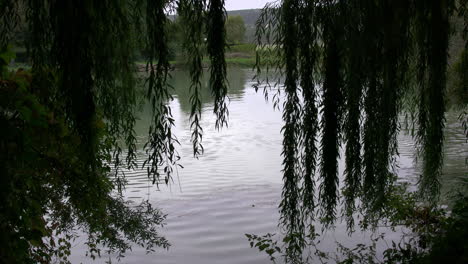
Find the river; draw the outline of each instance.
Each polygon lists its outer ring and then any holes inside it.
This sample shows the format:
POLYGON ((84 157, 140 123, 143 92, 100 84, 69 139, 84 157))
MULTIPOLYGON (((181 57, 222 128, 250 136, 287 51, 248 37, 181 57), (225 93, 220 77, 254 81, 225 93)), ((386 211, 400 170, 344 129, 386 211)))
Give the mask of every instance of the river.
MULTIPOLYGON (((172 245, 169 250, 157 249, 155 253, 146 256, 144 249, 135 246, 120 263, 184 263, 199 264, 222 263, 226 264, 259 263, 271 263, 264 253, 259 253, 257 249, 251 249, 244 233, 262 234, 279 232, 277 225, 279 215, 277 207, 281 197, 282 178, 281 135, 282 120, 280 111, 274 110, 272 104, 266 102, 262 92, 256 92, 252 86, 253 73, 247 69, 232 68, 228 70, 229 78, 229 127, 218 131, 214 128, 215 118, 212 113, 213 103, 208 90, 202 93, 203 108, 202 117, 204 155, 194 160, 190 141, 189 118, 190 113, 189 94, 189 77, 186 71, 175 71, 171 82, 175 88, 174 99, 170 104, 176 121, 175 132, 181 144, 178 149, 182 158, 181 163, 184 167, 174 177, 174 183, 157 187, 148 180, 145 169, 125 173, 129 182, 124 193, 126 198, 137 202, 147 199, 167 215, 166 224, 161 231, 172 245)), ((455 113, 448 113, 447 118, 443 176, 443 193, 451 189, 463 177, 467 177, 467 169, 465 161, 468 153, 468 146, 460 124, 455 113)), ((404 133, 399 133, 398 182, 408 182, 412 187, 416 184, 420 170, 413 162, 415 146, 411 136, 404 133)), ((351 237, 346 236, 345 223, 338 223, 334 231, 329 231, 322 237, 324 249, 333 248, 335 240, 351 245, 366 240, 367 234, 358 232, 351 237)), ((107 255, 95 261, 84 256, 85 248, 82 237, 74 241, 71 259, 72 263, 103 263, 108 259, 107 255)), ((150 110, 146 106, 141 109, 140 119, 137 124, 136 131, 142 143, 146 139, 150 110)), ((140 165, 145 157, 144 152, 139 152, 140 165)), ((389 239, 398 238, 398 234, 388 234, 389 239)), ((344 167, 340 160, 340 172, 344 167)))

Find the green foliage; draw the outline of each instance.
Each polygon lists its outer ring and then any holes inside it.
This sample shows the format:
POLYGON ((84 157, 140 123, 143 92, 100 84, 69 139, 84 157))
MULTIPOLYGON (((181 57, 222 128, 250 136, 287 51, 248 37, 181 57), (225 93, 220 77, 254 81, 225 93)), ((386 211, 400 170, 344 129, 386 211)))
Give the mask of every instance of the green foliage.
MULTIPOLYGON (((176 148, 178 141, 172 131, 174 121, 168 101, 172 100, 169 82, 171 66, 170 23, 168 17, 179 5, 184 23, 184 45, 191 76, 191 124, 194 155, 202 154, 201 106, 200 99, 203 52, 205 48, 210 64, 210 88, 214 101, 217 129, 228 124, 226 63, 225 52, 229 36, 226 31, 227 16, 223 0, 183 0, 23 1, 3 0, 0 5, 0 48, 4 51, 21 19, 27 24, 26 43, 31 57, 32 71, 5 72, 8 55, 2 55, 1 67, 2 103, 1 108, 2 136, 2 186, 7 186, 2 194, 1 231, 4 256, 13 262, 33 261, 36 256, 48 259, 50 251, 35 251, 34 244, 43 248, 38 238, 51 237, 45 215, 58 224, 64 235, 76 222, 88 230, 92 250, 100 243, 121 252, 128 248, 121 236, 152 245, 167 245, 164 239, 148 235, 152 229, 141 217, 133 227, 140 230, 133 234, 124 223, 136 217, 129 208, 111 194, 114 188, 121 189, 125 177, 118 173, 121 167, 134 168, 136 164, 135 110, 137 101, 136 86, 135 52, 143 45, 148 61, 146 67, 146 97, 151 104, 153 114, 145 148, 147 158, 144 164, 154 184, 162 180, 168 183, 179 161, 176 148), (109 165, 114 167, 115 177, 111 181, 109 165), (126 149, 125 163, 120 157, 126 149), (116 207, 126 215, 116 214, 116 207)), ((426 202, 435 203, 438 199, 442 157, 448 41, 450 36, 450 17, 457 14, 464 20, 465 50, 468 31, 467 1, 386 0, 345 1, 317 0, 286 0, 266 6, 257 23, 256 69, 257 89, 263 86, 266 99, 272 91, 275 108, 279 105, 280 92, 286 93, 283 108, 283 175, 284 185, 280 207, 282 225, 287 229, 285 257, 288 262, 298 262, 308 241, 306 233, 314 233, 309 224, 318 216, 327 227, 332 226, 336 218, 336 208, 343 194, 348 227, 353 228, 353 212, 360 211, 365 217, 364 226, 375 225, 393 201, 390 194, 394 189, 394 162, 397 149, 398 118, 404 102, 412 112, 423 170, 420 181, 420 195, 426 202), (338 160, 342 145, 346 151, 344 189, 339 190, 338 160), (268 78, 273 71, 281 79, 268 78)), ((464 55, 458 73, 465 87, 465 59, 464 55)), ((155 211, 147 210, 149 217, 157 215, 155 211)))
MULTIPOLYGON (((91 256, 99 255, 99 247, 104 246, 121 256, 134 242, 150 251, 157 246, 168 247, 168 242, 157 234, 157 230, 164 218, 161 213, 147 205, 136 207, 125 202, 118 196, 125 184, 125 175, 121 172, 121 168, 133 169, 136 165, 135 111, 137 104, 137 85, 142 85, 138 80, 134 63, 142 46, 148 61, 144 77, 147 89, 146 98, 152 105, 153 116, 144 150, 148 156, 143 165, 154 183, 171 181, 172 174, 179 159, 176 148, 178 141, 172 131, 174 120, 168 103, 172 98, 169 86, 171 50, 169 42, 174 24, 169 21, 167 14, 175 10, 176 1, 111 0, 99 1, 19 1, 5 0, 0 3, 0 27, 1 69, 2 77, 0 81, 2 92, 0 112, 2 125, 1 151, 2 183, 6 190, 2 192, 1 223, 1 248, 0 257, 10 263, 49 262, 52 257, 58 256, 66 262, 74 227, 88 233, 88 245, 91 256), (3 51, 11 39, 20 21, 27 29, 25 42, 31 58, 31 72, 19 71, 13 74, 5 70, 11 56, 3 51)), ((209 20, 196 24, 195 46, 185 45, 188 51, 198 50, 193 61, 192 74, 194 86, 198 86, 202 70, 201 60, 202 34, 206 33, 209 58, 211 62, 210 85, 215 101, 215 112, 218 118, 217 127, 227 124, 225 41, 225 13, 223 1, 197 1, 203 5, 194 11, 197 19, 209 20)), ((195 92, 191 101, 194 105, 193 120, 200 115, 199 93, 195 92)), ((201 133, 195 132, 194 145, 201 147, 201 133)), ((188 16, 188 21, 193 22, 194 17, 188 16)))
POLYGON ((453 108, 462 108, 467 106, 468 104, 468 50, 464 50, 451 66, 447 76, 449 80, 447 89, 448 101, 449 105, 453 108))
POLYGON ((171 21, 167 21, 166 28, 169 49, 170 53, 169 58, 170 60, 174 60, 177 59, 177 55, 181 53, 183 49, 182 46, 183 41, 185 32, 183 30, 183 23, 179 16, 175 20, 171 21))
POLYGON ((255 44, 239 44, 237 45, 233 45, 229 46, 228 50, 229 52, 238 53, 252 54, 253 55, 255 54, 256 46, 255 44))
POLYGON ((75 229, 81 229, 88 234, 88 246, 90 252, 99 252, 98 246, 104 246, 120 255, 130 249, 130 243, 138 243, 151 252, 155 246, 169 247, 168 242, 158 234, 157 229, 163 224, 164 217, 161 212, 146 204, 135 206, 123 201, 121 197, 112 195, 113 183, 108 176, 111 170, 109 151, 112 145, 101 139, 108 128, 102 119, 96 119, 92 124, 97 134, 98 150, 94 155, 98 160, 93 165, 93 171, 89 171, 89 165, 85 159, 80 159, 76 154, 81 152, 80 146, 83 141, 79 132, 72 129, 67 122, 63 109, 65 102, 55 101, 51 89, 56 83, 57 74, 50 70, 48 86, 39 86, 37 77, 23 70, 12 72, 3 72, 0 82, 0 120, 2 128, 0 144, 0 159, 2 170, 1 184, 3 188, 1 194, 0 217, 1 243, 0 258, 7 263, 49 263, 56 258, 62 263, 69 263, 68 258, 75 229))
POLYGON ((246 27, 243 18, 240 16, 228 16, 226 22, 226 39, 227 43, 232 44, 236 44, 243 43, 245 36, 246 27))
MULTIPOLYGON (((292 43, 297 30, 294 23, 282 23, 281 26, 284 33, 282 41, 290 45, 285 45, 284 51, 284 55, 286 67, 284 84, 286 96, 286 100, 284 104, 283 119, 285 124, 282 130, 283 134, 283 149, 282 154, 284 157, 283 165, 284 167, 283 171, 284 173, 283 178, 284 186, 282 196, 283 198, 280 204, 281 221, 290 233, 296 233, 300 234, 304 232, 304 228, 299 219, 294 216, 300 215, 300 210, 299 206, 300 202, 300 189, 297 183, 299 180, 297 170, 298 166, 297 162, 300 154, 296 144, 296 139, 300 134, 300 127, 299 123, 300 113, 300 108, 297 83, 298 73, 295 65, 297 64, 297 51, 292 43)), ((290 262, 294 263, 296 258, 300 258, 303 242, 299 239, 291 239, 286 254, 286 262, 290 262)), ((294 1, 285 1, 281 11, 285 21, 295 21, 298 7, 294 1)))
POLYGON ((148 171, 148 176, 152 177, 153 183, 157 183, 161 176, 161 167, 163 171, 163 177, 166 184, 170 181, 173 172, 177 163, 180 158, 174 146, 178 141, 171 131, 174 125, 174 121, 170 107, 167 105, 167 101, 172 99, 170 92, 171 86, 167 83, 170 76, 170 53, 168 45, 166 26, 169 22, 166 15, 167 1, 159 0, 161 1, 147 1, 146 6, 147 43, 148 57, 147 70, 149 74, 148 83, 147 97, 151 104, 153 116, 149 131, 149 139, 144 148, 148 156, 143 165, 149 164, 148 171))
POLYGON ((243 18, 246 30, 244 40, 245 43, 254 43, 255 41, 255 25, 258 18, 261 12, 261 9, 244 9, 242 10, 233 10, 227 11, 228 16, 240 16, 243 18))
MULTIPOLYGON (((318 233, 313 232, 306 236, 305 247, 307 251, 306 257, 296 260, 299 263, 360 263, 364 264, 371 263, 404 263, 421 264, 444 263, 465 263, 468 259, 467 251, 468 245, 466 238, 468 234, 468 198, 466 194, 466 188, 464 193, 458 193, 453 198, 453 205, 450 210, 431 206, 426 206, 418 202, 418 196, 414 193, 409 193, 403 185, 390 191, 389 204, 385 210, 385 214, 379 222, 379 226, 385 226, 402 231, 402 237, 397 241, 388 241, 385 233, 373 233, 367 243, 363 244, 359 243, 349 248, 336 240, 336 251, 328 252, 319 249, 320 237, 318 233), (377 249, 379 244, 386 245, 380 257, 377 249)), ((278 254, 287 259, 285 248, 292 239, 304 239, 302 234, 288 234, 279 242, 275 235, 269 233, 263 236, 248 234, 246 236, 251 246, 265 252, 274 264, 278 254)), ((462 183, 462 189, 466 187, 467 182, 462 183)))
POLYGON ((0 57, 0 72, 2 76, 4 76, 8 75, 7 68, 10 63, 15 57, 15 53, 11 51, 11 47, 8 47, 4 49, 6 50, 1 50, 0 57))
POLYGON ((227 126, 228 110, 226 101, 227 97, 226 65, 225 56, 224 58, 226 43, 226 31, 225 27, 226 17, 226 13, 224 7, 224 0, 211 0, 208 5, 207 20, 206 26, 207 28, 207 48, 208 56, 210 59, 210 78, 209 85, 215 100, 213 112, 216 116, 216 128, 220 129, 222 126, 227 126))
POLYGON ((185 35, 184 45, 189 55, 189 68, 191 80, 191 84, 190 88, 191 92, 190 98, 190 102, 192 106, 190 114, 191 127, 192 131, 191 140, 192 138, 194 157, 197 157, 203 154, 203 147, 201 143, 202 142, 203 130, 200 125, 202 105, 201 100, 200 91, 202 87, 203 67, 202 63, 203 59, 204 38, 203 37, 204 15, 203 11, 206 7, 204 1, 198 0, 193 0, 191 1, 181 1, 179 5, 179 12, 181 16, 181 21, 184 21, 184 37, 185 35))
MULTIPOLYGON (((331 227, 335 221, 337 204, 344 198, 344 209, 349 231, 353 230, 355 213, 360 212, 364 218, 367 227, 375 226, 391 201, 389 197, 395 181, 395 158, 398 153, 396 137, 399 130, 399 115, 404 104, 408 103, 405 110, 412 111, 413 123, 417 131, 415 135, 423 169, 419 184, 421 198, 428 203, 436 203, 439 195, 442 157, 448 42, 451 30, 450 17, 458 15, 464 18, 466 31, 466 1, 426 1, 422 0, 404 1, 377 0, 355 1, 315 1, 285 0, 265 6, 257 23, 256 87, 264 87, 265 96, 272 92, 275 105, 279 94, 284 91, 286 97, 283 107, 283 175, 284 183, 280 208, 282 226, 286 228, 287 235, 307 233, 308 224, 318 215, 325 227, 331 227), (345 152, 345 166, 343 188, 339 190, 338 162, 342 145, 345 152), (270 72, 279 73, 280 78, 272 80, 267 77, 270 72), (316 184, 320 193, 315 195, 316 184), (317 118, 317 112, 321 112, 321 119, 317 118)), ((300 250, 303 238, 289 240, 287 248, 288 262, 301 257, 300 250)))
POLYGON ((276 235, 275 234, 271 234, 269 233, 263 236, 259 236, 252 234, 245 234, 250 244, 250 248, 257 247, 260 252, 263 251, 267 254, 272 262, 275 263, 275 259, 276 259, 273 255, 277 253, 281 253, 281 249, 278 245, 278 242, 272 238, 276 235))

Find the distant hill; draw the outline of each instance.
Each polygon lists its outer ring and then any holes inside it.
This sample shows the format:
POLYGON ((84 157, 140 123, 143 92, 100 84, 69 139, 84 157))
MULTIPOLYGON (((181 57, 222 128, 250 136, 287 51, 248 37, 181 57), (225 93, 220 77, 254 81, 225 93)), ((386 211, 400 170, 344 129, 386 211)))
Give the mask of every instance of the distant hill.
POLYGON ((244 10, 239 10, 227 11, 228 16, 241 16, 244 20, 244 21, 246 28, 245 38, 245 42, 252 43, 254 42, 255 38, 255 24, 261 12, 261 9, 248 9, 244 10))
POLYGON ((258 18, 261 12, 261 9, 246 9, 244 10, 237 10, 227 11, 228 15, 232 15, 233 16, 237 15, 242 16, 246 25, 250 25, 255 26, 256 21, 258 18))

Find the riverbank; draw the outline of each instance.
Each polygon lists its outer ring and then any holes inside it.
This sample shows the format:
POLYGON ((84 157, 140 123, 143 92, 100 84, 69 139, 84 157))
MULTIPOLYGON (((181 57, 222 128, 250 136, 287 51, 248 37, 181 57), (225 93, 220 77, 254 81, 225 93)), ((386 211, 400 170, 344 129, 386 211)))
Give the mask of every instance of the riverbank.
MULTIPOLYGON (((232 45, 227 47, 225 55, 226 63, 228 67, 233 66, 247 68, 254 68, 256 61, 255 44, 238 44, 236 45, 232 45)), ((170 63, 173 68, 185 68, 187 64, 186 61, 186 57, 181 54, 177 54, 175 60, 171 60, 170 63)), ((16 70, 21 68, 26 69, 30 69, 31 67, 28 63, 24 62, 28 60, 23 58, 20 61, 9 66, 10 70, 16 70)), ((145 71, 147 61, 141 60, 137 60, 135 63, 139 72, 145 71)), ((204 56, 202 61, 203 67, 208 68, 210 64, 209 56, 204 56)))
MULTIPOLYGON (((226 48, 225 58, 227 67, 234 66, 248 68, 254 68, 256 61, 255 44, 239 44, 235 45, 231 45, 226 48)), ((175 60, 170 61, 171 66, 175 68, 185 68, 187 64, 186 60, 186 56, 182 54, 177 54, 175 60)), ((137 61, 136 64, 139 70, 140 71, 144 71, 146 66, 146 61, 137 61)), ((210 64, 209 56, 204 56, 202 62, 203 68, 208 68, 210 64)))

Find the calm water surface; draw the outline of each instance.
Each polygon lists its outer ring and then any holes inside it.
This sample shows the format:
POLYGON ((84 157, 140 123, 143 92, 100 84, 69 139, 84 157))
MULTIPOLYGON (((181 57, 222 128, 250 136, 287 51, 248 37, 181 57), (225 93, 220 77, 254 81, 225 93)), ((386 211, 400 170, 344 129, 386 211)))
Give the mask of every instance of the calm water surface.
MULTIPOLYGON (((265 255, 250 247, 244 233, 262 234, 279 232, 277 225, 279 215, 277 207, 280 200, 282 183, 281 164, 282 160, 280 155, 282 138, 280 131, 282 125, 281 112, 273 109, 272 104, 266 103, 262 92, 256 93, 252 86, 252 71, 234 68, 229 70, 229 79, 230 85, 229 128, 217 132, 214 128, 213 103, 207 90, 203 94, 203 113, 202 126, 204 130, 203 145, 206 153, 197 160, 192 157, 192 147, 190 142, 189 119, 190 110, 189 95, 189 77, 187 72, 177 71, 173 72, 174 100, 171 105, 176 122, 175 132, 181 144, 178 150, 182 157, 181 163, 184 167, 174 177, 174 184, 157 187, 151 184, 146 175, 146 170, 127 172, 128 185, 125 192, 126 197, 137 202, 148 199, 152 204, 162 209, 168 215, 165 226, 161 231, 172 245, 168 252, 158 248, 154 254, 146 255, 143 248, 134 247, 120 263, 189 263, 198 264, 221 263, 271 263, 265 255)), ((467 168, 465 162, 468 152, 468 148, 463 131, 456 119, 456 114, 452 113, 447 115, 447 120, 443 190, 456 186, 461 177, 467 177, 467 168)), ((399 181, 409 183, 414 186, 418 178, 419 170, 413 163, 414 143, 410 136, 401 133, 399 137, 400 150, 399 167, 399 181)), ((338 223, 335 232, 328 232, 322 236, 324 249, 333 249, 335 239, 350 246, 367 240, 369 234, 356 232, 351 238, 346 235, 344 223, 338 223)), ((103 263, 108 257, 93 261, 83 256, 86 249, 83 243, 84 237, 76 240, 71 259, 72 263, 103 263)), ((150 109, 144 106, 136 130, 142 142, 146 140, 150 109)), ((389 232, 388 239, 398 239, 398 234, 389 232)), ((146 156, 140 152, 140 165, 146 156)), ((344 167, 340 164, 341 172, 344 167)))

